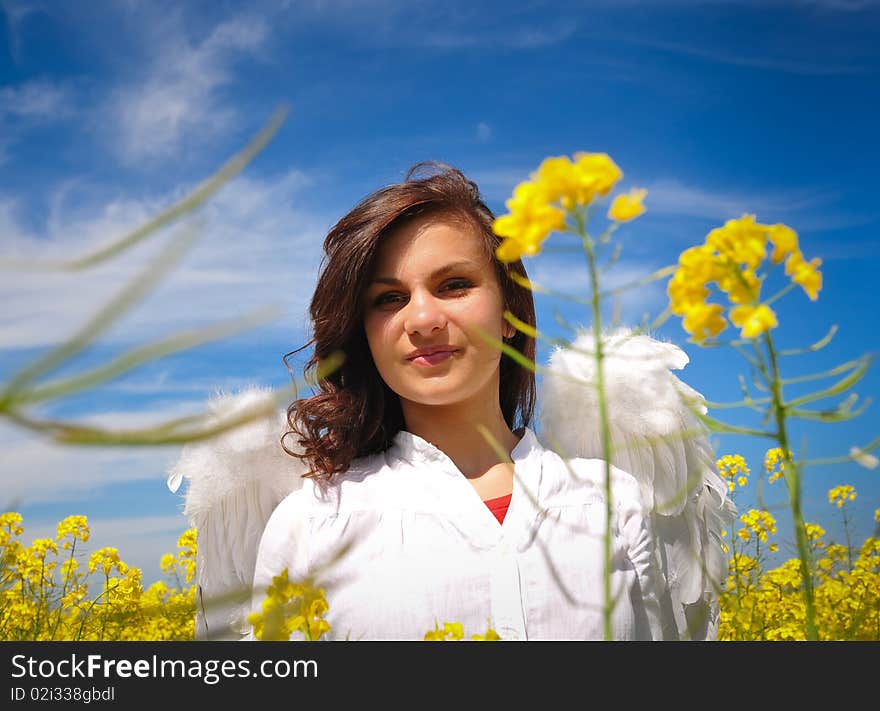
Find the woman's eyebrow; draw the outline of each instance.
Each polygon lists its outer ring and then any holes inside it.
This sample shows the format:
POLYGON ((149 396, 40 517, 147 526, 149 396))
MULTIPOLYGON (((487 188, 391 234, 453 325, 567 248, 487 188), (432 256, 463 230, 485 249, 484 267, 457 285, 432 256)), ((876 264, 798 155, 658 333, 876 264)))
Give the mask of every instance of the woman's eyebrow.
MULTIPOLYGON (((433 280, 437 278, 441 277, 450 272, 462 269, 470 269, 474 268, 474 264, 470 261, 462 260, 445 265, 436 269, 430 273, 429 280, 433 280)), ((396 278, 380 276, 372 279, 370 285, 378 283, 392 285, 398 285, 402 283, 396 278)))

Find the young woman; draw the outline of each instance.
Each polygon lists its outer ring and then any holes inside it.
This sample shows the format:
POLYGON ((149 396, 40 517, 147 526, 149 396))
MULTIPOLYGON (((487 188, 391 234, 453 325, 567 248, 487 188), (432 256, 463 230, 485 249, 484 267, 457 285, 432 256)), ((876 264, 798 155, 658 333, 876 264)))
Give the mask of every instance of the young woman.
MULTIPOLYGON (((474 184, 456 169, 437 164, 418 164, 403 181, 370 194, 332 228, 324 241, 325 257, 310 309, 315 350, 307 366, 313 369, 336 352, 345 354, 342 365, 319 382, 318 392, 290 406, 285 449, 308 466, 308 478, 273 511, 260 541, 254 576, 252 610, 259 613, 273 579, 286 570, 289 581, 310 580, 325 591, 329 640, 418 640, 446 622, 460 623, 466 637, 493 629, 504 640, 605 639, 605 465, 602 461, 576 458, 567 461, 541 445, 530 425, 535 404, 535 375, 502 354, 496 343, 503 340, 533 360, 536 343, 504 320, 505 309, 527 324, 536 324, 532 294, 510 279, 510 271, 526 276, 522 262, 504 264, 494 256, 501 239, 492 232, 493 217, 474 184)), ((649 528, 635 478, 613 467, 611 565, 612 635, 616 640, 661 638, 660 587, 649 528)))

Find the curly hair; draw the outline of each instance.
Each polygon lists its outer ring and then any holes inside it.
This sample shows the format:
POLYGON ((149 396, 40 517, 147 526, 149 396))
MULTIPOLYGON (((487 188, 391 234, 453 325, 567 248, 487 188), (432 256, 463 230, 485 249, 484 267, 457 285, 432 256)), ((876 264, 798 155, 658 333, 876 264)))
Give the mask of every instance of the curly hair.
MULTIPOLYGON (((381 240, 389 231, 418 216, 437 214, 462 219, 473 225, 494 268, 506 308, 527 325, 536 325, 533 293, 510 279, 510 271, 528 278, 521 260, 509 264, 499 261, 494 253, 502 239, 492 231, 494 216, 481 198, 478 186, 454 167, 432 161, 414 164, 402 182, 381 188, 363 199, 331 228, 324 241, 324 255, 309 311, 314 336, 306 345, 286 357, 314 343, 314 352, 303 369, 317 384, 317 393, 293 402, 287 410, 288 430, 281 439, 286 453, 306 461, 311 469, 306 476, 327 480, 349 468, 353 459, 385 451, 405 424, 399 398, 382 379, 373 360, 364 329, 365 294, 381 240), (338 352, 345 356, 340 367, 317 379, 318 367, 338 352), (298 437, 299 447, 288 446, 291 437, 298 437)), ((499 401, 506 424, 512 429, 529 424, 533 415, 536 391, 534 372, 501 355, 499 401)), ((531 360, 535 357, 535 339, 519 331, 507 343, 531 360)))

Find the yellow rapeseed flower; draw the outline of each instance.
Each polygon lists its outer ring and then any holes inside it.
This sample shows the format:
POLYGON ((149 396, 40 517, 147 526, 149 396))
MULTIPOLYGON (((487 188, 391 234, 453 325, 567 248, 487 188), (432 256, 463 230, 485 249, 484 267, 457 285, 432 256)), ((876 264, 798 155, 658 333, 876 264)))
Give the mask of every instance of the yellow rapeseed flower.
POLYGON ((596 197, 607 196, 622 176, 621 170, 606 153, 591 153, 579 152, 574 155, 574 161, 564 156, 546 158, 531 177, 548 204, 558 204, 567 212, 577 207, 589 205, 596 197))
POLYGON ((550 204, 559 203, 564 210, 570 210, 583 201, 589 201, 588 187, 582 184, 570 159, 565 156, 545 158, 531 177, 541 192, 544 201, 550 204))
POLYGON ((67 517, 58 523, 56 540, 60 542, 68 536, 72 539, 61 544, 64 549, 68 549, 72 546, 74 541, 79 540, 85 542, 89 540, 90 532, 87 521, 87 517, 82 515, 76 515, 67 517))
MULTIPOLYGON (((578 152, 574 154, 575 164, 575 170, 581 183, 590 186, 591 191, 600 196, 607 196, 612 190, 618 181, 623 177, 623 173, 613 160, 605 153, 596 153, 578 152)), ((580 203, 585 204, 592 199, 592 195, 589 199, 580 203)))
POLYGON ((511 199, 506 202, 510 214, 501 215, 493 221, 493 231, 504 239, 496 251, 496 255, 502 262, 510 262, 518 260, 523 256, 532 256, 539 253, 542 245, 552 231, 564 228, 566 214, 558 208, 548 204, 546 191, 543 186, 533 182, 524 182, 517 186, 511 199))
POLYGON ((826 534, 825 528, 817 524, 805 523, 805 533, 807 538, 814 547, 822 547, 824 544, 822 539, 826 534))
POLYGON ((173 572, 175 568, 176 562, 175 554, 167 553, 160 558, 160 568, 164 573, 169 574, 173 572))
POLYGON ((689 279, 704 284, 716 280, 724 273, 724 267, 711 246, 705 244, 687 248, 679 255, 678 264, 678 272, 689 279))
POLYGON ((49 552, 56 554, 58 553, 58 548, 56 542, 49 538, 34 539, 30 548, 34 556, 39 560, 44 560, 49 552))
POLYGON ((310 640, 317 640, 324 634, 330 631, 330 625, 323 617, 329 610, 327 603, 323 596, 323 591, 320 591, 322 596, 313 598, 308 608, 307 622, 310 640))
POLYGON ((798 242, 798 236, 796 232, 785 224, 777 224, 767 227, 767 235, 774 248, 770 258, 773 263, 778 264, 791 254, 799 251, 798 242))
POLYGON ((323 588, 316 588, 307 582, 296 582, 288 580, 288 570, 284 569, 279 575, 273 577, 260 611, 251 613, 247 619, 252 626, 257 639, 264 641, 287 641, 295 631, 300 631, 306 641, 317 641, 322 635, 330 630, 330 625, 322 617, 328 610, 323 588))
POLYGON ((121 559, 117 548, 113 547, 104 547, 90 554, 88 569, 89 575, 100 567, 107 576, 110 572, 114 567, 120 574, 124 575, 128 570, 128 566, 121 559))
POLYGON ((647 192, 645 189, 638 189, 634 188, 629 193, 616 196, 609 209, 608 214, 608 219, 618 222, 626 222, 636 218, 645 212, 645 208, 642 202, 647 192))
POLYGON ((725 293, 732 304, 751 304, 760 300, 761 281, 750 268, 724 271, 716 280, 720 289, 725 293))
MULTIPOLYGON (((598 197, 606 196, 622 176, 620 169, 606 153, 580 153, 574 154, 574 160, 564 156, 546 158, 528 180, 517 185, 511 198, 505 203, 509 212, 493 220, 493 231, 504 239, 495 252, 498 259, 504 262, 510 262, 539 253, 543 243, 552 232, 565 228, 566 213, 582 206, 587 206, 598 197)), ((634 204, 629 207, 631 212, 636 209, 634 204)))
POLYGON ((749 542, 751 534, 755 535, 762 541, 767 541, 768 534, 776 534, 776 523, 775 519, 768 511, 762 510, 751 509, 746 513, 741 515, 740 520, 744 527, 737 533, 744 541, 749 542))
POLYGON ((779 447, 768 449, 765 454, 764 463, 765 469, 769 475, 768 479, 768 483, 772 483, 783 477, 785 464, 784 459, 783 450, 779 447))
POLYGON ((716 250, 720 256, 736 264, 744 264, 755 271, 766 257, 766 226, 756 223, 754 215, 744 215, 740 218, 729 220, 722 227, 711 230, 706 239, 706 244, 716 250))
POLYGON ((439 626, 435 621, 435 628, 425 633, 424 641, 461 641, 464 637, 463 625, 459 622, 445 622, 441 631, 439 626))
POLYGON ((785 269, 787 275, 791 276, 792 282, 800 285, 811 300, 815 301, 818 297, 818 293, 822 287, 822 274, 817 270, 821 263, 821 259, 815 258, 807 263, 802 254, 798 251, 793 253, 787 258, 785 269))
POLYGON ((715 462, 720 476, 727 481, 730 493, 733 493, 737 484, 741 487, 745 487, 748 482, 749 468, 744 458, 740 455, 726 455, 720 458, 715 462))
POLYGON ((482 635, 472 635, 472 641, 501 641, 502 639, 495 630, 489 627, 486 632, 482 635))
POLYGON ((741 329, 741 337, 746 338, 754 338, 768 330, 777 326, 778 322, 774 311, 764 303, 756 306, 742 305, 734 307, 730 312, 731 321, 741 329))
POLYGON ((853 486, 847 485, 843 485, 832 488, 829 492, 829 503, 834 504, 839 508, 842 508, 846 503, 854 501, 856 497, 856 492, 853 486))
POLYGON ((667 292, 670 298, 670 309, 675 315, 685 316, 691 308, 703 304, 710 293, 704 282, 691 278, 682 271, 678 271, 670 280, 667 286, 667 292))
POLYGON ((0 515, 0 528, 4 528, 13 535, 19 535, 23 532, 23 528, 21 525, 23 518, 21 514, 17 512, 6 512, 0 515))
POLYGON ((684 317, 683 324, 684 329, 693 335, 693 340, 699 343, 710 337, 715 337, 727 327, 727 322, 723 315, 723 309, 719 304, 696 304, 689 308, 684 317))
POLYGON ((757 222, 755 216, 747 214, 737 219, 731 219, 708 233, 704 244, 684 250, 679 257, 677 268, 667 286, 671 313, 684 318, 683 328, 695 336, 693 340, 699 343, 723 330, 725 307, 716 314, 708 311, 709 284, 714 282, 727 297, 732 307, 727 315, 741 330, 742 338, 753 338, 779 325, 776 316, 768 305, 760 303, 760 291, 766 275, 757 273, 767 256, 767 242, 774 246, 770 261, 774 264, 786 260, 786 274, 807 293, 810 299, 815 300, 822 285, 822 276, 818 269, 822 261, 816 258, 807 263, 799 250, 797 233, 785 224, 766 225, 757 222))

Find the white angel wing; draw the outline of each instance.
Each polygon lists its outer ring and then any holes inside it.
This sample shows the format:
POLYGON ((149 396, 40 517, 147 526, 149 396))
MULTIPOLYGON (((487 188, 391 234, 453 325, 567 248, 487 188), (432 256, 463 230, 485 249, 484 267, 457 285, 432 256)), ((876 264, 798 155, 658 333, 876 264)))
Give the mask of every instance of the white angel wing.
MULTIPOLYGON (((690 360, 679 347, 624 328, 603 335, 603 371, 614 465, 637 478, 645 506, 650 510, 658 564, 665 578, 667 595, 662 603, 665 638, 708 640, 717 637, 719 618, 718 594, 727 577, 728 564, 721 537, 722 529, 731 530, 736 511, 725 483, 718 473, 707 427, 691 409, 706 413, 704 398, 670 371, 682 369, 690 360)), ((579 331, 570 348, 557 347, 550 356, 549 370, 543 377, 539 393, 541 436, 547 446, 568 457, 603 458, 599 413, 594 336, 591 330, 579 331)))
MULTIPOLYGON (((246 617, 250 609, 251 589, 260 538, 271 513, 287 494, 301 486, 305 465, 285 452, 281 445, 281 437, 287 429, 286 412, 273 407, 273 416, 252 421, 213 438, 185 445, 169 473, 168 486, 174 492, 187 478, 184 511, 197 533, 196 580, 196 639, 241 639, 248 631, 246 617)), ((270 389, 251 387, 235 395, 221 394, 212 398, 208 405, 210 412, 217 422, 245 413, 266 404, 266 398, 275 398, 270 389)))

